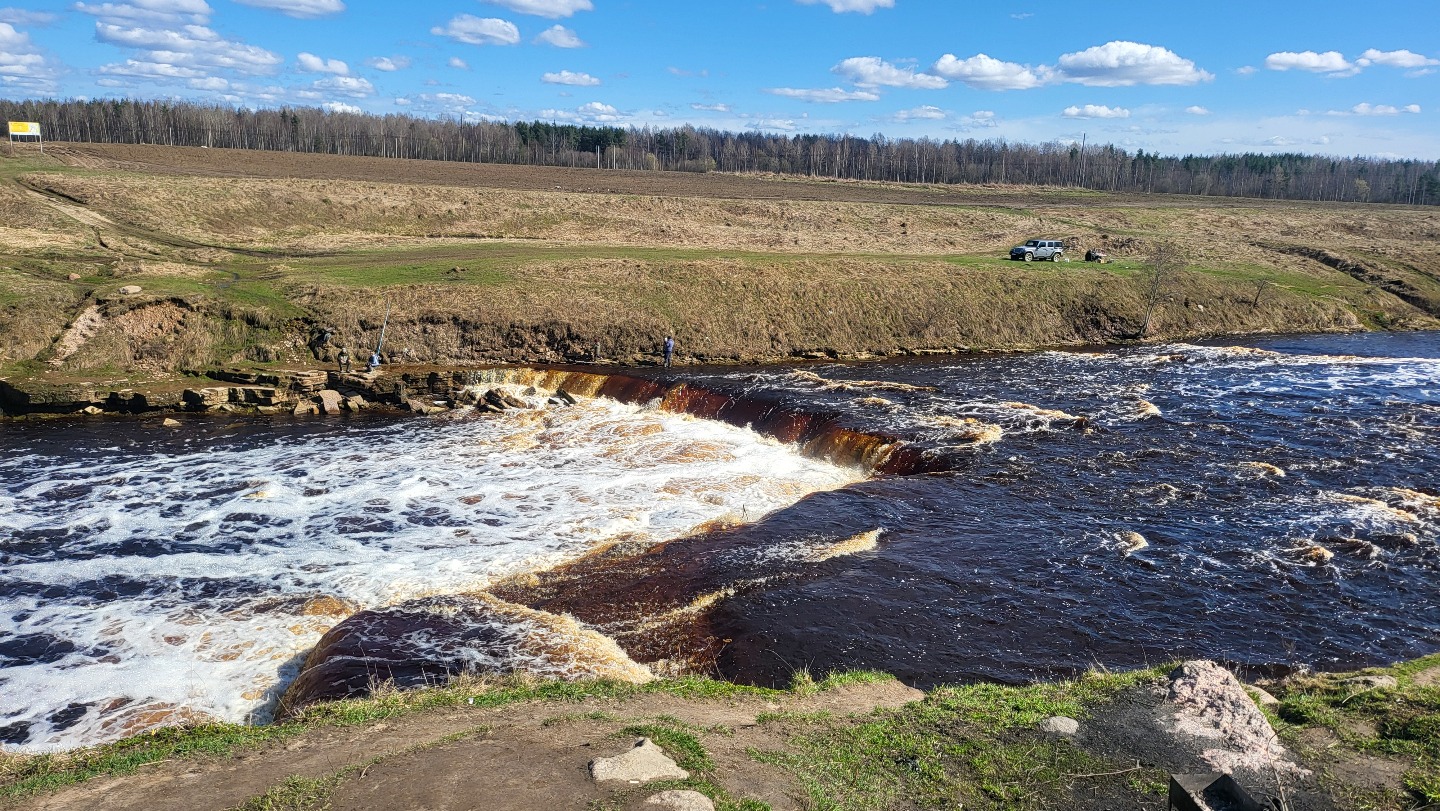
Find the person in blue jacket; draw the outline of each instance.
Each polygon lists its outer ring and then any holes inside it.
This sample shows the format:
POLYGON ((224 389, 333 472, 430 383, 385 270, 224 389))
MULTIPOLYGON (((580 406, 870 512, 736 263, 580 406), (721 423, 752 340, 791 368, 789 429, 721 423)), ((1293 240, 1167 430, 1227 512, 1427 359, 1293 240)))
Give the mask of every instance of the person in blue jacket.
POLYGON ((664 339, 663 346, 663 363, 664 367, 671 367, 675 343, 673 336, 668 336, 664 339))

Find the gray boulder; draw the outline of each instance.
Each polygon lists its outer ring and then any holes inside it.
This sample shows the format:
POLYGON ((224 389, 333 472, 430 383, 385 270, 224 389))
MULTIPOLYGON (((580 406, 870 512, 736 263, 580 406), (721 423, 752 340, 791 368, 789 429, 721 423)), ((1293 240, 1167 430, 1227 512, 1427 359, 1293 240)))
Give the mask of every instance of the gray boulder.
POLYGON ((1078 721, 1069 717, 1059 716, 1054 716, 1042 720, 1039 725, 1039 729, 1044 733, 1072 736, 1078 733, 1079 727, 1078 721))
POLYGON ((669 790, 650 796, 645 802, 645 808, 653 807, 667 811, 714 811, 715 807, 710 798, 698 792, 689 790, 669 790))

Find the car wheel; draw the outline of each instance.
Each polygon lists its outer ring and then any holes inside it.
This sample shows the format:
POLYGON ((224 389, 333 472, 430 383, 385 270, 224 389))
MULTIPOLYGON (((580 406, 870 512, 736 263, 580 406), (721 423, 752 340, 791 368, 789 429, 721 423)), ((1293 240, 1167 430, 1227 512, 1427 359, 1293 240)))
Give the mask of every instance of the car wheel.
POLYGON ((1051 262, 1057 262, 1061 261, 1062 252, 1056 250, 1051 256, 1051 262))
POLYGON ((1032 262, 1034 258, 1034 254, 1030 252, 1026 252, 1023 257, 1023 261, 1028 262, 1032 262))

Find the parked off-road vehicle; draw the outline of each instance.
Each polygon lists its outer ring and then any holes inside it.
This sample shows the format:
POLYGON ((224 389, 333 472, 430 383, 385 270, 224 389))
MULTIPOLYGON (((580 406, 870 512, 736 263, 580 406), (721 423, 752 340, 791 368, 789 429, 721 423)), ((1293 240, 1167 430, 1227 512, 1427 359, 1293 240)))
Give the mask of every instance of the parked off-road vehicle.
POLYGON ((1038 260, 1061 261, 1064 247, 1061 240, 1047 239, 1033 239, 1028 241, 1023 245, 1012 248, 1008 257, 1012 260, 1022 260, 1028 262, 1038 260))

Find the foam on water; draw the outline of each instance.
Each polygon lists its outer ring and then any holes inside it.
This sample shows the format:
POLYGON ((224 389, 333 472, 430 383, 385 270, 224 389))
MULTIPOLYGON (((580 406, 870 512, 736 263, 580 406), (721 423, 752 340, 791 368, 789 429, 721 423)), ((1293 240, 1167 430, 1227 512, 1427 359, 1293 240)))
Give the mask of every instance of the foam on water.
POLYGON ((0 609, 12 635, 0 639, 0 734, 22 752, 60 749, 113 739, 154 725, 198 718, 264 721, 307 649, 348 611, 482 588, 498 579, 573 559, 615 538, 666 540, 718 519, 754 519, 812 492, 858 481, 862 474, 801 457, 794 449, 723 424, 600 400, 560 410, 355 425, 353 430, 274 441, 195 443, 180 453, 115 447, 74 462, 23 449, 0 460, 0 526, 6 527, 0 609))

